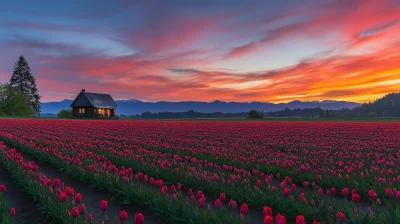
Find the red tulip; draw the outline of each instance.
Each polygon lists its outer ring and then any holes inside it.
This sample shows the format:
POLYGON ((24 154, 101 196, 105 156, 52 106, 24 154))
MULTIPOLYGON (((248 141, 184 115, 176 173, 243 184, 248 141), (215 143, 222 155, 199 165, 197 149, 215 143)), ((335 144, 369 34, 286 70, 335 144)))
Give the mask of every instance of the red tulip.
POLYGON ((205 203, 203 198, 200 198, 198 201, 199 206, 200 208, 204 208, 204 203, 205 203))
POLYGON ((323 195, 323 191, 320 187, 318 190, 318 195, 321 196, 323 195))
POLYGON ((284 191, 284 196, 289 196, 290 194, 290 190, 288 188, 284 188, 283 193, 284 191))
POLYGON ((265 206, 264 205, 263 211, 263 215, 266 216, 272 216, 272 208, 265 206))
POLYGON ((236 201, 235 201, 231 199, 229 202, 229 204, 234 210, 237 206, 237 205, 236 201))
POLYGON ((10 212, 10 216, 13 217, 16 215, 16 211, 15 208, 11 208, 10 212))
POLYGON ((349 189, 347 188, 343 188, 341 192, 343 196, 347 197, 349 194, 349 189))
POLYGON ((0 185, 0 191, 1 193, 5 193, 6 192, 6 188, 5 185, 0 185))
POLYGON ((70 212, 67 208, 66 212, 66 216, 71 216, 70 212))
POLYGON ((72 188, 68 187, 65 188, 65 193, 68 195, 73 196, 74 194, 74 190, 72 188))
POLYGON ((360 202, 361 199, 359 195, 357 194, 353 194, 352 197, 352 201, 356 203, 360 202))
POLYGON ((60 180, 59 179, 55 179, 52 184, 52 187, 53 189, 59 186, 60 184, 60 180))
POLYGON ((85 212, 87 210, 85 209, 85 205, 83 202, 80 206, 79 212, 82 216, 85 212))
POLYGON ((273 217, 268 215, 264 217, 264 224, 273 224, 273 217))
POLYGON ((276 224, 286 224, 286 220, 285 216, 283 216, 279 214, 278 214, 276 218, 276 224))
POLYGON ((389 197, 393 197, 394 195, 393 191, 389 188, 386 188, 385 191, 386 196, 389 197))
POLYGON ((221 201, 225 201, 226 199, 226 197, 224 193, 221 193, 220 195, 220 199, 221 201))
POLYGON ((73 218, 77 218, 79 215, 79 211, 77 207, 75 207, 72 209, 71 216, 73 218))
POLYGON ((338 218, 340 222, 345 222, 346 218, 345 220, 345 216, 342 212, 338 212, 337 215, 338 218))
POLYGON ((373 190, 369 190, 368 193, 369 197, 372 199, 377 199, 378 197, 378 196, 373 190))
POLYGON ((299 216, 296 217, 296 224, 306 224, 306 222, 304 216, 299 215, 299 216))
POLYGON ((203 194, 201 190, 199 190, 196 195, 197 199, 202 198, 203 198, 203 194))
POLYGON ((74 200, 76 203, 80 203, 82 201, 82 197, 80 193, 77 193, 75 196, 74 200))
POLYGON ((106 200, 102 200, 100 204, 100 208, 102 212, 103 210, 103 212, 107 210, 107 201, 106 200))
POLYGON ((92 214, 89 214, 88 217, 88 221, 91 222, 92 222, 93 219, 92 214))
POLYGON ((62 192, 61 192, 58 197, 59 201, 63 203, 66 201, 67 197, 66 193, 62 192))
POLYGON ((262 186, 262 181, 261 180, 257 180, 256 182, 256 186, 259 188, 263 187, 262 186))
POLYGON ((221 208, 222 207, 222 203, 221 203, 220 199, 217 199, 215 202, 215 207, 217 208, 221 208))
POLYGON ((188 191, 188 195, 190 198, 193 194, 193 192, 191 188, 189 188, 188 191))
POLYGON ((127 212, 123 211, 121 211, 120 214, 120 222, 122 222, 122 223, 128 219, 128 215, 127 212))
POLYGON ((243 203, 240 209, 240 213, 244 215, 248 214, 248 207, 246 203, 243 203))
POLYGON ((135 215, 135 224, 144 224, 144 215, 143 217, 142 213, 139 213, 135 215))

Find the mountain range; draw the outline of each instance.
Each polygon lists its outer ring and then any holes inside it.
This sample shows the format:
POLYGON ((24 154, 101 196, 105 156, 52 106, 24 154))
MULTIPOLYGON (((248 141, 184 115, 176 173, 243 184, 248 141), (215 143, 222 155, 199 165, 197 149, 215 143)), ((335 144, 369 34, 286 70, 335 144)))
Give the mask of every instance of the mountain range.
MULTIPOLYGON (((330 100, 305 102, 296 100, 288 103, 281 103, 277 104, 265 102, 225 102, 216 100, 212 102, 190 101, 174 102, 161 101, 157 102, 144 102, 139 100, 132 99, 128 100, 116 100, 117 106, 117 114, 131 115, 140 114, 143 112, 150 112, 154 113, 167 111, 170 112, 185 112, 191 110, 204 113, 215 112, 231 113, 246 112, 251 110, 266 111, 278 111, 286 108, 293 109, 300 109, 320 107, 322 109, 336 110, 345 108, 352 109, 360 105, 356 103, 343 101, 334 101, 330 100)), ((41 104, 42 110, 42 114, 55 114, 64 109, 68 109, 73 100, 66 100, 68 99, 58 102, 45 102, 41 104)))

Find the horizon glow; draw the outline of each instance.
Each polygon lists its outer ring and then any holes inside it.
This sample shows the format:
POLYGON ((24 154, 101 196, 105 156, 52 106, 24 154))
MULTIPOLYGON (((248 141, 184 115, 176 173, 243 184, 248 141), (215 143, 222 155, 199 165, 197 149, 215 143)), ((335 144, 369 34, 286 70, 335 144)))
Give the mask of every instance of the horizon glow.
POLYGON ((321 1, 317 0, 269 1, 260 0, 250 1, 245 0, 215 1, 207 0, 190 2, 175 0, 162 4, 158 1, 129 1, 125 0, 107 1, 56 1, 44 0, 40 4, 29 1, 10 1, 3 3, 0 9, 0 82, 8 82, 18 56, 22 54, 26 57, 35 76, 42 102, 59 101, 73 98, 83 89, 89 92, 110 93, 114 99, 137 99, 143 101, 205 101, 248 102, 252 101, 282 103, 296 100, 307 101, 339 100, 361 103, 371 101, 388 93, 400 91, 400 0, 331 0, 321 1))

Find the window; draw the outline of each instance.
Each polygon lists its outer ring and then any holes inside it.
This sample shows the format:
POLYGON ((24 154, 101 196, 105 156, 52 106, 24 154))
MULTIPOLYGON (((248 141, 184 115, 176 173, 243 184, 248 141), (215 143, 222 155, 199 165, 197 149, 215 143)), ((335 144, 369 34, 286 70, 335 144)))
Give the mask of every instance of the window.
POLYGON ((79 108, 79 112, 80 114, 84 114, 85 112, 85 108, 79 108))

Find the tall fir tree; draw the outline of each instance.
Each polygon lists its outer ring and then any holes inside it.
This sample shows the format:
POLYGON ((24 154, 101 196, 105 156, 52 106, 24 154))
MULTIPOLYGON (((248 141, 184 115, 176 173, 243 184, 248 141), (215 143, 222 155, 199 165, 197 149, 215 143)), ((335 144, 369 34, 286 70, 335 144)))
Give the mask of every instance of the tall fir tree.
POLYGON ((36 80, 31 71, 27 61, 26 60, 23 55, 21 55, 18 60, 15 64, 14 68, 13 73, 10 80, 10 85, 16 88, 17 88, 26 95, 29 99, 31 105, 30 105, 35 114, 39 116, 41 109, 40 100, 41 98, 39 94, 38 95, 38 90, 36 84, 36 80))

